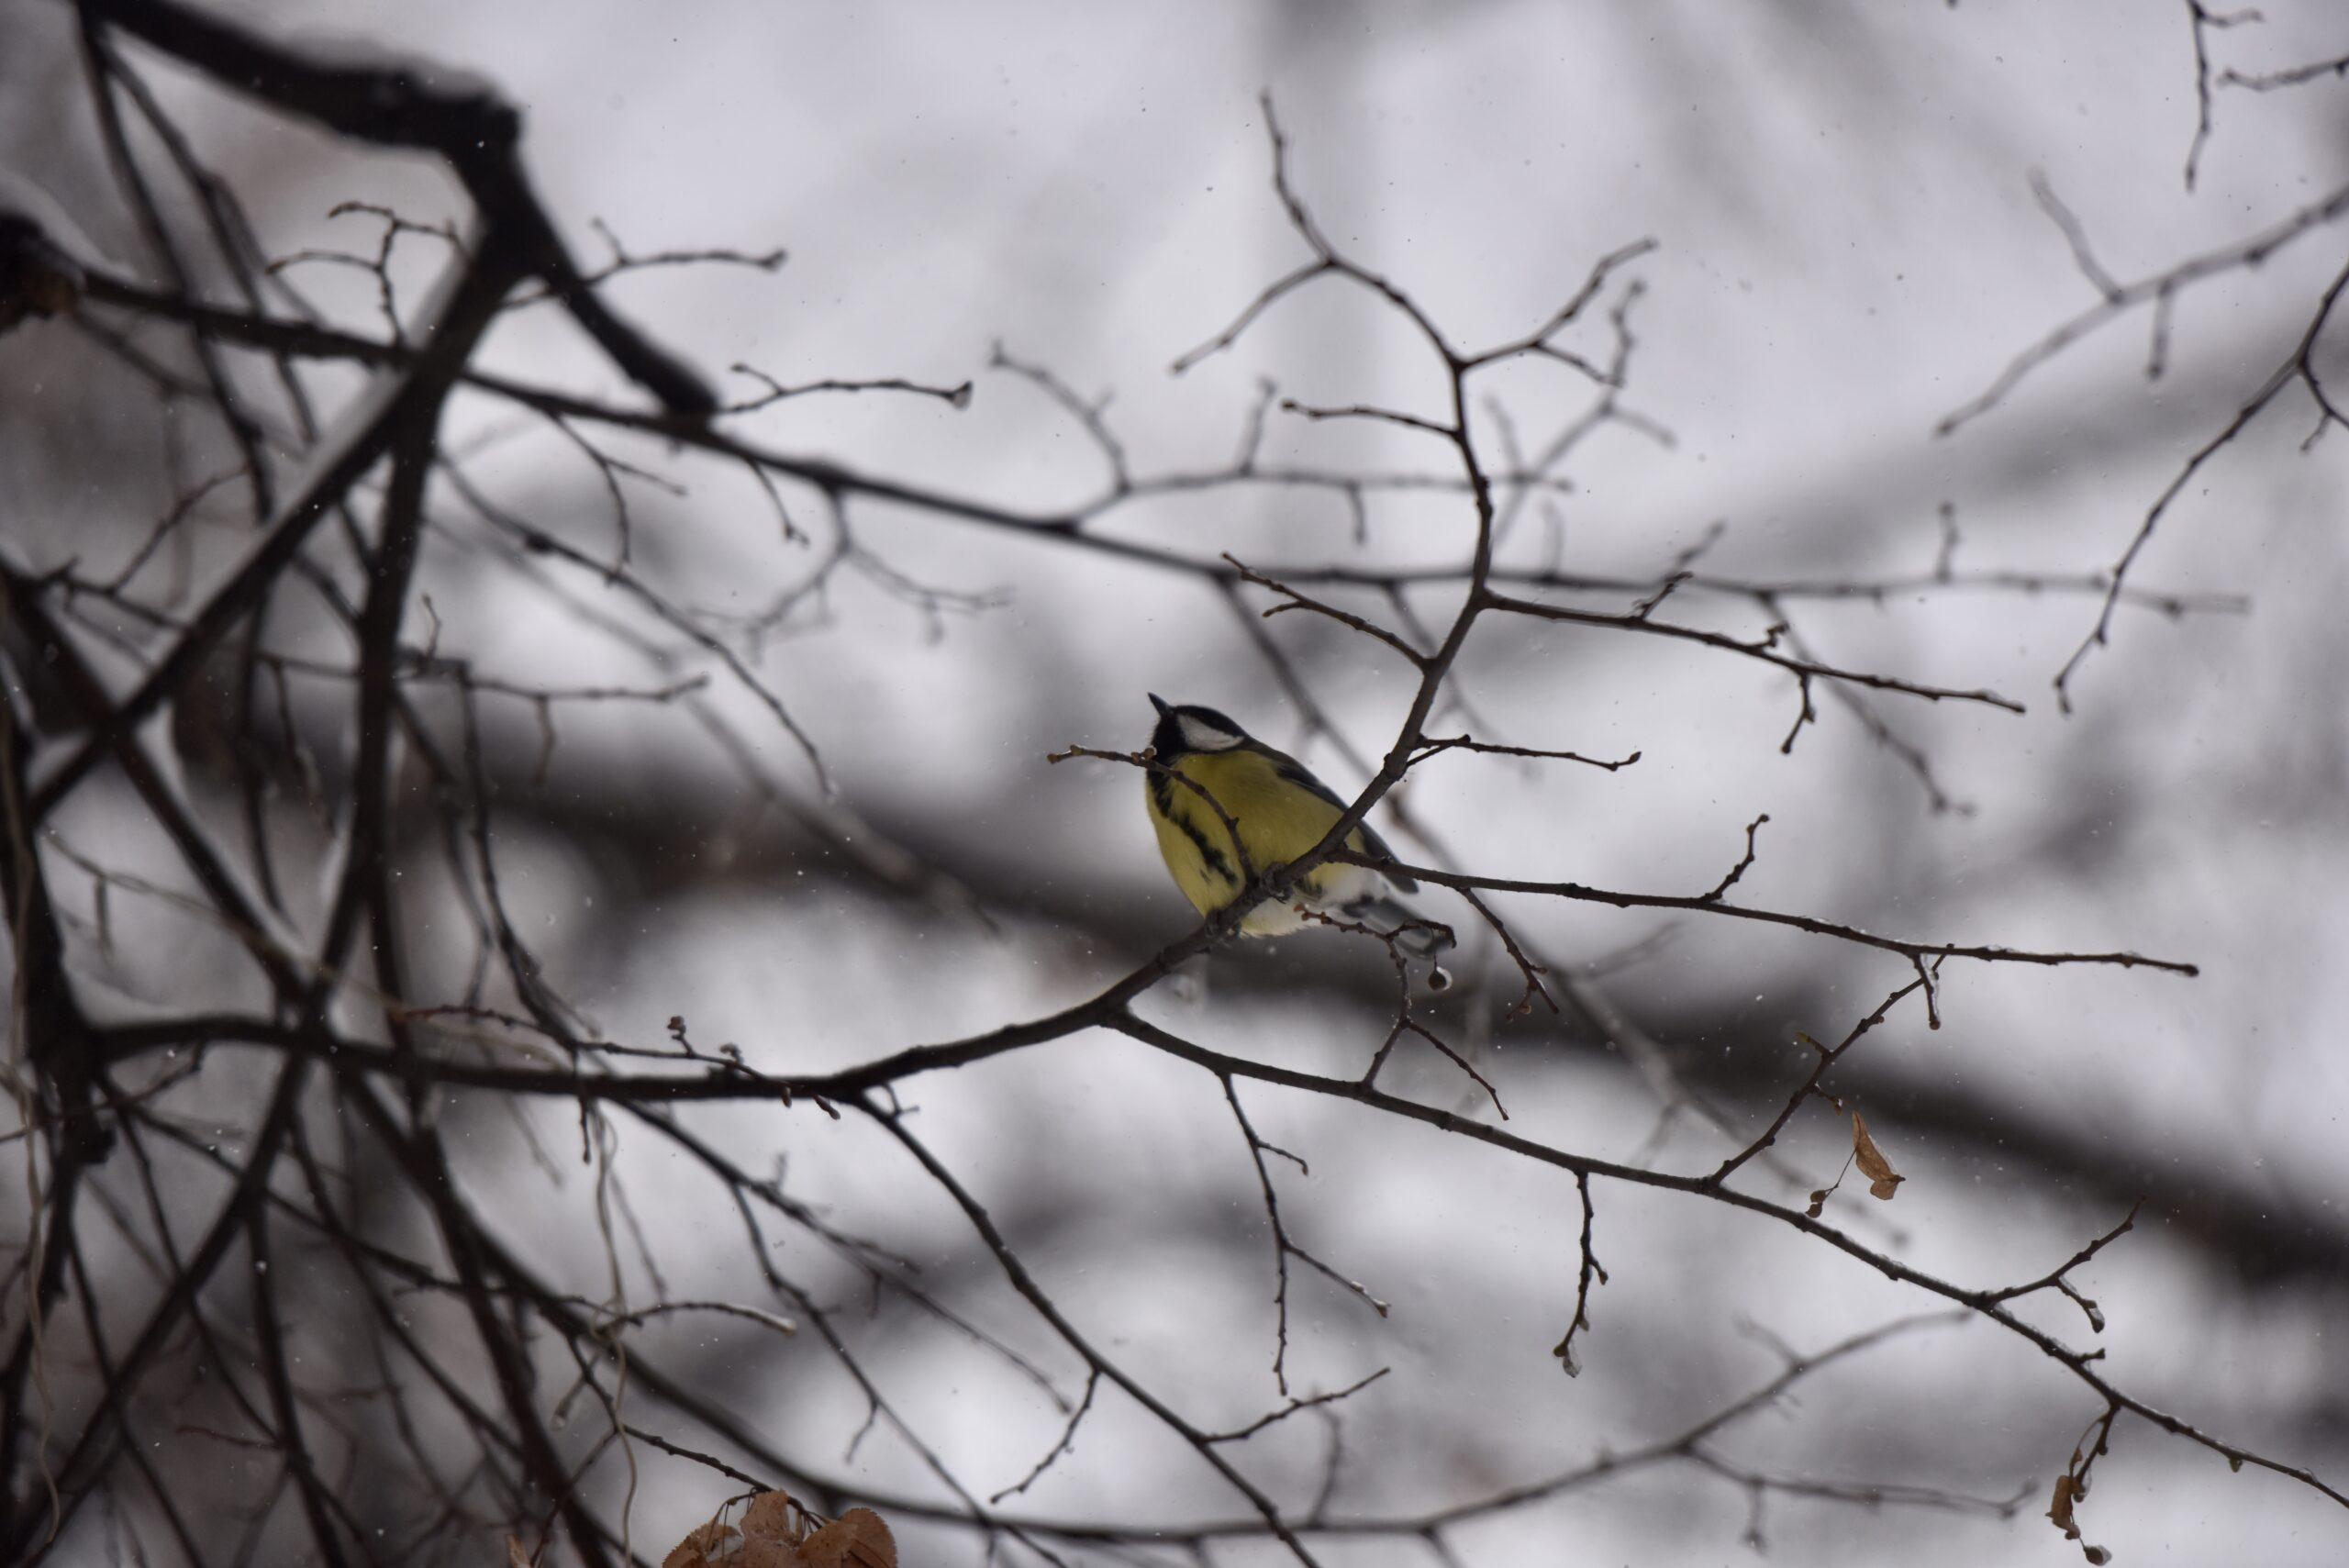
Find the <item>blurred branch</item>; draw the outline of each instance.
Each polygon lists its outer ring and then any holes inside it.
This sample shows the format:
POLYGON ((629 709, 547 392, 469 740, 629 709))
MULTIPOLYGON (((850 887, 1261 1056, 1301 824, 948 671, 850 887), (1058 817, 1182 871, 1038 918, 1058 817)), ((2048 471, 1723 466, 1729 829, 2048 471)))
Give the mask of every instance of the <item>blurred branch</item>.
POLYGON ((2195 79, 2198 110, 2197 126, 2185 162, 2184 182, 2189 193, 2195 186, 2200 157, 2211 135, 2212 76, 2207 34, 2263 20, 2258 9, 2246 7, 2232 11, 2216 11, 2201 0, 2185 0, 2189 20, 2195 63, 2195 79))
MULTIPOLYGON (((2220 247, 2123 285, 2092 273, 2089 282, 2099 289, 2099 303, 2076 315, 2020 352, 1981 395, 1945 416, 1935 427, 1935 435, 1948 436, 1998 406, 2032 373, 2075 343, 2129 311, 2172 297, 2197 284, 2241 271, 2256 269, 2274 254, 2305 236, 2349 214, 2349 186, 2328 195, 2243 239, 2220 247)), ((2053 201, 2053 193, 2043 178, 2037 184, 2053 201)))
POLYGON ((2304 385, 2317 411, 2317 425, 2303 443, 2304 450, 2334 424, 2349 425, 2349 421, 2320 378, 2313 358, 2319 339, 2349 281, 2349 266, 2343 267, 2324 291, 2301 337, 2266 380, 2213 437, 2195 450, 2148 509, 2111 573, 2111 582, 2093 628, 2059 672, 2054 683, 2063 709, 2070 712, 2069 683, 2090 651, 2108 642, 2118 590, 2168 508, 2213 457, 2234 441, 2288 387, 2304 385))
MULTIPOLYGON (((11 700, 0 706, 0 854, 16 974, 9 1065, 29 1226, 1 1280, 15 1305, 0 1365, 0 1557, 87 1551, 82 1509, 140 1486, 191 1561, 260 1551, 283 1504, 328 1562, 432 1556, 496 1529, 524 1555, 636 1561, 630 1514, 643 1458, 749 1484, 776 1476, 818 1507, 856 1501, 1052 1562, 1093 1545, 1135 1558, 1241 1539, 1310 1564, 1318 1547, 1386 1536, 1453 1560, 1450 1533, 1467 1521, 1666 1462, 1764 1497, 2010 1513, 2014 1504, 1898 1482, 1850 1482, 1750 1464, 1716 1440, 1808 1377, 1913 1326, 1887 1325, 1808 1357, 1677 1434, 1501 1492, 1453 1497, 1413 1516, 1335 1511, 1344 1423, 1374 1418, 1384 1367, 1325 1393, 1290 1391, 1290 1264, 1301 1262, 1385 1318, 1391 1308, 1299 1240, 1305 1154, 1269 1141, 1238 1084, 1319 1098, 1386 1135, 1408 1123, 1575 1181, 1581 1228, 1565 1336, 1554 1351, 1570 1373, 1608 1279, 1593 1249, 1601 1182, 1736 1209, 2019 1340, 2087 1388, 2104 1411, 2064 1473, 2076 1489, 2124 1415, 2349 1503, 2314 1472, 2213 1437, 2111 1382, 2016 1305, 2045 1291, 2102 1314, 2069 1278, 2130 1229, 2134 1212, 2049 1274, 1973 1288, 1731 1184, 1747 1167, 1786 1176, 1771 1150, 1826 1078, 1912 989, 1936 1024, 1944 961, 2196 969, 2130 951, 2054 951, 1883 937, 1854 925, 1727 901, 1758 862, 1758 815, 1741 856, 1699 895, 1616 893, 1346 849, 1363 823, 1428 758, 1444 752, 1572 761, 1612 773, 1638 761, 1512 744, 1462 691, 1458 672, 1492 614, 1664 639, 1770 666, 1798 684, 1789 747, 1821 681, 1943 801, 1922 753, 1860 699, 1884 693, 2021 710, 1992 691, 1932 685, 1819 658, 1784 607, 1955 591, 2076 594, 2172 614, 2240 606, 2130 584, 2134 558, 2176 490, 2289 384, 2306 385, 2323 418, 2343 420, 2313 359, 2344 272, 2293 355, 2157 506, 2110 573, 1956 571, 1953 518, 1931 570, 1845 578, 1740 577, 1709 569, 1725 523, 1674 552, 1652 575, 1566 573, 1502 559, 1512 527, 1568 486, 1578 443, 1609 423, 1670 445, 1625 396, 1636 348, 1640 239, 1602 253, 1527 330, 1460 347, 1406 284, 1364 261, 1325 228, 1267 97, 1272 189, 1305 258, 1174 367, 1231 350, 1288 296, 1326 278, 1409 332, 1431 380, 1409 406, 1302 403, 1264 384, 1230 464, 1144 474, 1106 409, 1043 366, 997 350, 992 365, 1033 384, 1097 450, 1105 473, 1086 497, 1060 508, 1004 504, 760 444, 718 419, 818 392, 921 395, 960 408, 971 385, 824 376, 729 406, 670 349, 613 313, 599 286, 629 271, 712 261, 771 270, 782 254, 674 250, 633 257, 607 234, 611 262, 582 272, 520 154, 520 113, 487 84, 383 50, 296 49, 172 0, 82 0, 75 13, 99 137, 164 281, 150 288, 12 210, 0 217, 0 317, 81 310, 82 345, 142 376, 142 396, 195 403, 220 422, 234 460, 209 479, 175 460, 117 571, 0 560, 11 700), (935 623, 995 596, 933 585, 884 562, 861 535, 868 509, 961 523, 1210 587, 1243 619, 1300 709, 1336 734, 1264 618, 1301 609, 1386 644, 1417 681, 1382 753, 1346 748, 1364 781, 1319 842, 1283 865, 1248 863, 1240 895, 1086 995, 1046 1015, 938 1041, 778 1072, 691 1035, 682 1014, 653 1045, 614 1038, 563 990, 563 959, 518 888, 530 866, 511 840, 525 820, 583 840, 590 791, 550 789, 557 701, 674 710, 747 816, 770 805, 865 876, 985 913, 912 836, 884 836, 842 805, 803 806, 771 780, 696 669, 721 670, 807 756, 829 789, 814 740, 766 678, 766 643, 829 612, 829 584, 852 577, 935 623), (979 1081, 940 1076, 1061 1041, 1112 1034, 1206 1074, 1241 1132, 1274 1251, 1274 1387, 1282 1402, 1255 1416, 1196 1414, 1188 1368, 1151 1368, 1124 1348, 1130 1325, 1081 1323, 907 1098, 916 1080, 943 1096, 979 1081), (1487 894, 1670 910, 1777 927, 1899 955, 1916 971, 1810 1072, 1751 1140, 1680 1078, 1665 1051, 1487 894), (1620 1041, 1668 1114, 1697 1108, 1734 1146, 1726 1160, 1669 1171, 1598 1158, 1481 1120, 1508 1073, 1417 1007, 1405 938, 1453 934, 1430 921, 1346 920, 1310 905, 1311 873, 1365 866, 1460 892, 1536 998, 1620 1041), (375 279, 383 338, 316 320, 120 50, 124 39, 345 143, 437 155, 473 208, 463 229, 344 203, 382 226, 373 252, 299 251, 375 279), (1148 1022, 1135 1006, 1186 962, 1229 942, 1265 901, 1297 902, 1308 921, 1384 945, 1396 991, 1382 1039, 1357 1077, 1250 1060, 1148 1022), (1126 507, 1274 485, 1341 503, 1364 540, 1386 496, 1434 497, 1464 533, 1432 564, 1243 563, 1101 526, 1126 507), (764 609, 703 609, 635 550, 631 495, 671 478, 628 437, 704 453, 753 474, 789 545, 815 542, 764 609), (1054 1412, 1051 1446, 984 1501, 837 1290, 908 1313, 1054 1412), (832 1474, 663 1359, 660 1326, 689 1315, 824 1369, 863 1415, 832 1474), (914 1260, 935 1249, 868 1236, 785 1184, 781 1161, 870 1159, 850 1138, 893 1145, 960 1221, 953 1254, 1006 1296, 1011 1327, 968 1307, 914 1260), (1172 1438, 1236 1516, 1030 1519, 998 1511, 1066 1466, 1086 1422, 1114 1418, 1172 1438), (450 451, 440 422, 461 387, 585 459, 617 543, 594 546, 503 502, 450 451), (643 679, 493 675, 426 573, 508 573, 544 605, 613 639, 643 679), (540 1212, 512 1202, 457 1118, 477 1098, 557 1170, 527 1100, 576 1118, 591 1284, 536 1262, 540 1212), (623 1138, 650 1139, 738 1224, 738 1281, 674 1291, 660 1226, 640 1223, 618 1160, 623 1138), (511 308, 557 301, 655 407, 627 407, 493 374, 475 363, 487 335, 511 308), (1274 407, 1407 429, 1444 455, 1440 473, 1264 462, 1274 407), (159 906, 238 944, 219 969, 137 1001, 156 956, 123 954, 111 900, 159 906), (192 1520, 186 1481, 165 1472, 149 1422, 189 1403, 181 1430, 252 1454, 253 1470, 192 1520), (207 495, 241 478, 258 526, 209 558, 183 599, 147 569, 185 549, 207 495), (201 249, 175 228, 130 115, 197 197, 240 305, 199 298, 201 249), (1524 442, 1483 373, 1508 366, 1565 381, 1574 412, 1524 442), (211 780, 158 720, 195 726, 214 671, 228 666, 231 757, 211 780), (297 778, 313 808, 310 888, 279 872, 276 781, 297 778), (1453 1109, 1400 1094, 1386 1070, 1408 1037, 1464 1075, 1453 1109), (1310 1502, 1296 1503, 1279 1451, 1296 1429, 1256 1440, 1308 1410, 1330 1436, 1310 1502), (429 235, 440 267, 419 308, 393 291, 395 250, 429 235), (316 418, 305 367, 337 362, 365 373, 351 401, 316 418), (865 1486, 857 1446, 874 1431, 918 1487, 865 1486), (239 378, 230 349, 266 356, 284 399, 273 414, 239 378), (767 1113, 719 1133, 687 1107, 735 1103, 767 1113), (194 368, 138 340, 157 321, 188 337, 194 368), (1758 638, 1696 618, 1706 607, 1769 617, 1758 638), (210 809, 228 792, 244 840, 231 848, 210 809), (1586 609, 1530 595, 1604 595, 1621 607, 1586 609)), ((2042 192, 2101 305, 2031 352, 1951 427, 1996 403, 2040 361, 2119 311, 2254 262, 2349 207, 2339 195, 2227 252, 2123 285, 2050 190, 2042 192)), ((840 1043, 786 991, 762 1063, 840 1043)), ((628 803, 679 835, 700 873, 705 824, 682 799, 628 803)), ((1887 1198, 1899 1181, 1852 1114, 1852 1156, 1887 1198)), ((885 970, 891 984, 929 982, 917 961, 885 970)))
POLYGON ((675 414, 690 417, 715 412, 718 400, 698 375, 612 312, 578 270, 529 180, 518 156, 520 116, 484 83, 460 73, 383 52, 355 63, 327 63, 272 42, 231 22, 170 0, 74 0, 85 18, 104 21, 222 83, 355 140, 437 152, 464 185, 480 213, 497 215, 523 272, 538 276, 618 367, 675 414))

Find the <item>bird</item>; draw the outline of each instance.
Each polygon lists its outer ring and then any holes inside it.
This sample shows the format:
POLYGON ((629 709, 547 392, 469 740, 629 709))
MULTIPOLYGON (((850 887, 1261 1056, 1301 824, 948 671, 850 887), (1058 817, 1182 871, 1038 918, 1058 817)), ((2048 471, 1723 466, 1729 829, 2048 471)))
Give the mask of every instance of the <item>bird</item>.
MULTIPOLYGON (((1309 853, 1342 815, 1345 803, 1297 760, 1250 736, 1236 720, 1210 706, 1172 704, 1150 694, 1157 716, 1145 785, 1146 806, 1165 863, 1178 888, 1201 915, 1210 915, 1232 903, 1251 879, 1309 853)), ((1449 930, 1421 919, 1387 894, 1383 884, 1403 893, 1417 892, 1418 883, 1403 873, 1331 861, 1316 867, 1299 880, 1286 898, 1264 900, 1241 919, 1238 931, 1244 937, 1275 937, 1308 924, 1307 910, 1388 922, 1387 935, 1403 953, 1423 962, 1453 941, 1449 930)), ((1393 852, 1374 828, 1363 822, 1344 840, 1347 850, 1392 862, 1393 852)), ((1435 967, 1428 976, 1432 989, 1443 989, 1450 978, 1435 967)))

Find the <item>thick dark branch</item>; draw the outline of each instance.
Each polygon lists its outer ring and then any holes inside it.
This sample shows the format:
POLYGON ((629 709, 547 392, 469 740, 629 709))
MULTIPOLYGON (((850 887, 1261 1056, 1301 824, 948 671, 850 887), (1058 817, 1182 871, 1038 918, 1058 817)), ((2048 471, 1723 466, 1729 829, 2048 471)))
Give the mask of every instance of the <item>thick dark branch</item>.
POLYGON ((338 438, 314 457, 310 481, 285 504, 241 561, 207 596, 183 633, 134 690, 118 700, 87 740, 38 781, 28 816, 37 823, 121 740, 173 695, 225 634, 255 610, 301 550, 312 531, 388 450, 397 431, 422 409, 436 407, 456 378, 519 272, 494 226, 431 317, 422 352, 406 367, 381 372, 338 438))
POLYGON ((14 1509, 6 1539, 0 1539, 0 1560, 28 1564, 62 1536, 65 1526, 95 1490, 119 1440, 130 1397, 141 1387, 143 1378, 194 1310, 197 1299, 244 1232, 248 1217, 266 1195, 269 1176, 293 1129, 310 1068, 298 1059, 285 1063, 277 1075, 269 1107, 236 1180, 198 1244, 180 1260, 166 1292, 116 1364, 116 1371, 61 1465, 56 1466, 56 1489, 53 1496, 37 1486, 34 1498, 14 1509))
POLYGON ((84 15, 102 18, 224 84, 361 141, 435 151, 450 163, 483 217, 504 228, 526 272, 539 275, 616 364, 675 414, 696 417, 716 411, 720 402, 698 374, 610 311, 576 266, 520 163, 521 114, 482 81, 419 61, 384 60, 365 64, 325 63, 228 21, 169 0, 77 0, 84 15))

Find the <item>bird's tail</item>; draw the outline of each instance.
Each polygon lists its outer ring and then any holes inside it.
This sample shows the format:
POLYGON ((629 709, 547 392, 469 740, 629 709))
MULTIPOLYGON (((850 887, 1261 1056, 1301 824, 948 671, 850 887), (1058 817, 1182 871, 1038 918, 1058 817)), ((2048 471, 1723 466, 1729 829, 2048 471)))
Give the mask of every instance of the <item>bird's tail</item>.
POLYGON ((1454 932, 1448 927, 1427 918, 1397 900, 1383 894, 1369 894, 1348 902, 1341 911, 1347 917, 1385 928, 1381 932, 1408 962, 1426 966, 1426 983, 1431 991, 1448 990, 1453 979, 1437 961, 1438 955, 1458 944, 1454 932))

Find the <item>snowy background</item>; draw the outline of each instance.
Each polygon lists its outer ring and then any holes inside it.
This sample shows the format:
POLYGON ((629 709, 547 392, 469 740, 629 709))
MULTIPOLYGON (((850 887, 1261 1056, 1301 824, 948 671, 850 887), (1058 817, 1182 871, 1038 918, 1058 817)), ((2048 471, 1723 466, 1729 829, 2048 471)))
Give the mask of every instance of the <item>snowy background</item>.
MULTIPOLYGON (((1652 577, 1721 520, 1707 571, 1752 581, 1930 573, 1954 511, 1959 571, 2091 573, 2108 568, 2186 457, 2226 423, 2304 330, 2342 246, 2319 229, 2178 296, 2167 374, 2146 376, 2143 311, 2087 339, 1946 439, 1936 422, 2094 300, 2029 179, 2041 171, 2124 283, 2279 220, 2348 178, 2349 87, 2219 93, 2195 190, 2180 177, 2197 122, 2185 7, 2166 4, 396 5, 246 8, 295 33, 376 39, 481 72, 524 106, 547 203, 592 261, 591 217, 633 250, 789 250, 779 272, 688 268, 628 276, 613 297, 715 375, 738 361, 787 380, 976 381, 970 408, 875 396, 795 399, 741 433, 871 473, 1049 513, 1098 492, 1101 452, 1034 384, 989 366, 996 344, 1107 404, 1134 473, 1230 462, 1264 376, 1311 402, 1436 409, 1425 354, 1364 297, 1318 284, 1271 315, 1236 350, 1170 377, 1177 357, 1301 259, 1269 183, 1261 87, 1293 140, 1292 172, 1328 234, 1405 286, 1462 343, 1515 337, 1542 320, 1605 250, 1649 236, 1623 424, 1577 449, 1554 527, 1531 517, 1509 554, 1652 577)), ((1620 773, 1451 757, 1404 793, 1469 868, 1649 892, 1699 891, 1770 816, 1739 897, 1906 936, 2190 959, 2200 977, 1953 964, 1930 1032, 1912 999, 1836 1079, 1909 1179, 1895 1203, 1846 1184, 1827 1216, 1928 1273, 1985 1287, 2060 1264, 2140 1195, 2144 1217, 2077 1282, 2100 1303, 2121 1387, 2212 1431, 2336 1480, 2349 1471, 2349 553, 2343 431, 2299 450, 2314 417, 2297 391, 2207 467, 2165 518, 2133 580, 2169 592, 2245 596, 2249 614, 2123 608, 2060 713, 2051 685, 2098 601, 2079 592, 1906 592, 1793 607, 1823 658, 2020 699, 2023 716, 1884 695, 1870 704, 1970 811, 1941 811, 1836 701, 1781 753, 1799 698, 1783 675, 1698 649, 1539 623, 1487 624, 1461 662, 1479 735, 1593 755, 1643 754, 1620 773)), ((1146 738, 1147 690, 1229 710, 1342 789, 1363 781, 1309 732, 1227 606, 1181 576, 907 509, 861 506, 859 541, 891 573, 987 599, 935 624, 878 570, 847 573, 765 642, 760 667, 813 735, 865 832, 969 895, 910 898, 762 806, 685 715, 640 706, 568 712, 542 786, 529 783, 539 740, 527 706, 503 709, 509 894, 553 978, 613 1038, 652 1044, 682 1015, 776 1072, 842 1065, 1082 999, 1187 929, 1126 770, 1043 755, 1072 742, 1123 750, 1146 738)), ((1571 1311, 1578 1218, 1572 1183, 1355 1106, 1246 1090, 1267 1139, 1306 1157, 1280 1173, 1285 1217, 1318 1253, 1393 1306, 1383 1320, 1308 1271, 1294 1284, 1290 1378, 1300 1393, 1395 1370, 1344 1406, 1338 1514, 1418 1514, 1662 1439, 1768 1380, 1781 1364, 1764 1334, 1810 1351, 1934 1303, 1757 1217, 1653 1192, 1597 1188, 1604 1263, 1575 1381, 1549 1350, 1571 1311)), ((1213 1080, 1115 1036, 1087 1034, 919 1083, 922 1129, 1078 1321, 1208 1427, 1233 1427, 1275 1407, 1271 1260, 1253 1172, 1213 1080)), ((2029 1487, 2011 1520, 1772 1496, 1760 1527, 1778 1561, 2062 1563, 2079 1559, 2038 1515, 2098 1402, 2057 1366, 1981 1323, 1906 1334, 1803 1385, 1719 1440, 1738 1465, 1773 1474, 2008 1496, 2029 1487)), ((1683 1080, 1757 1132, 1808 1069, 1793 1031, 1836 1039, 1909 976, 1898 958, 1728 921, 1505 900, 1542 950, 1581 965, 1683 1080)), ((159 422, 61 325, 0 342, 6 527, 46 562, 133 547, 170 495, 159 422)), ((955 1213, 854 1118, 696 1112, 694 1126, 808 1203, 918 1259, 933 1289, 1079 1387, 955 1213)), ((2121 1562, 2337 1562, 2349 1515, 2308 1489, 2123 1420, 2082 1512, 2121 1562)), ((1504 962, 1437 1014, 1496 1080, 1513 1130, 1584 1153, 1708 1171, 1735 1146, 1660 1106, 1621 1052, 1572 1020, 1493 1023, 1516 991, 1504 962)), ((1341 1076, 1376 1045, 1383 966, 1325 932, 1218 957, 1199 995, 1160 989, 1144 1014, 1223 1051, 1341 1076)), ((1381 567, 1458 561, 1471 518, 1457 496, 1374 497, 1364 540, 1337 498, 1274 486, 1151 501, 1118 509, 1101 531, 1210 557, 1381 567)), ((1465 1562, 1746 1562, 1748 1496, 1687 1462, 1494 1515, 1449 1538, 1465 1562)), ((464 215, 432 166, 353 161, 324 139, 155 72, 249 197, 265 245, 364 247, 374 232, 337 201, 385 202, 421 221, 464 215)), ((936 1491, 913 1451, 885 1426, 846 1455, 864 1399, 808 1337, 784 1347, 740 1325, 658 1328, 642 1338, 788 1453, 890 1492, 936 1491)), ((681 603, 749 611, 806 577, 819 551, 789 545, 740 469, 650 441, 615 446, 687 487, 634 495, 637 558, 681 603)), ((853 1320, 902 1409, 981 1496, 1018 1481, 1053 1443, 1062 1418, 1030 1384, 939 1326, 899 1312, 853 1320)), ((427 549, 444 649, 518 682, 642 684, 653 677, 452 529, 427 549)), ((139 254, 103 179, 63 12, 5 0, 0 136, 115 254, 139 254)), ((1015 1507, 1132 1522, 1238 1517, 1237 1499, 1122 1399, 1015 1507)), ((569 1106, 533 1111, 562 1181, 552 1184, 501 1108, 452 1112, 472 1173, 517 1241, 588 1293, 602 1288, 569 1106)), ((551 532, 607 551, 603 482, 564 442, 484 397, 455 405, 469 474, 551 532)), ((731 1207, 650 1142, 622 1157, 674 1293, 757 1290, 731 1207)), ((1353 744, 1385 749, 1411 692, 1408 670, 1362 638, 1306 617, 1268 624, 1353 744)), ((627 396, 556 313, 521 311, 492 339, 486 362, 533 381, 627 396)), ((1274 413, 1273 461, 1434 471, 1442 455, 1404 432, 1319 426, 1274 413)), ((107 981, 176 996, 209 984, 217 940, 165 909, 107 981)), ((2349 48, 2323 5, 2272 6, 2266 25, 2210 35, 2246 71, 2349 48)), ((665 1545, 724 1496, 726 1484, 646 1454, 635 1529, 665 1545)), ((1246 1451, 1252 1473, 1302 1505, 1331 1429, 1297 1418, 1246 1451)), ((1589 401, 1555 366, 1495 378, 1529 444, 1589 401)), ((1798 1204, 1848 1145, 1823 1107, 1809 1106, 1781 1145, 1798 1204)), ((796 800, 817 798, 811 775, 747 695, 712 688, 796 800)), ((324 266, 294 275, 357 330, 377 329, 373 282, 324 266)), ((1489 1119, 1457 1073, 1408 1049, 1385 1081, 1489 1119)), ((1689 621, 1752 635, 1768 623, 1752 604, 1686 589, 1670 602, 1689 621)), ((1331 1544, 1331 1562, 1428 1561, 1412 1539, 1331 1544)), ((2070 1343, 2094 1339, 2069 1303, 2035 1297, 2025 1312, 2070 1343)), ((443 258, 404 241, 412 299, 443 258)), ((239 1106, 233 1064, 198 1090, 239 1106)))

